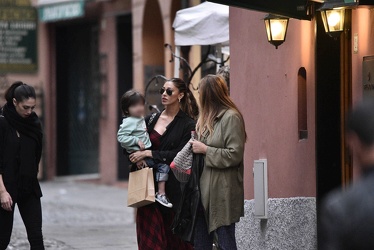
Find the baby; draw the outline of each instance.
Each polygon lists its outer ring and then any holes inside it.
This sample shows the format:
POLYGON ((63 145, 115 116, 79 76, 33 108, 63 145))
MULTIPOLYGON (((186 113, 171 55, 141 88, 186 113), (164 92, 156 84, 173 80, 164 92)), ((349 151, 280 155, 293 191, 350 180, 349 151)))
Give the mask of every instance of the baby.
MULTIPOLYGON (((121 107, 124 117, 122 124, 120 126, 117 136, 118 141, 125 150, 130 154, 136 151, 150 149, 152 145, 148 134, 144 117, 145 109, 145 98, 139 93, 130 89, 121 97, 121 107)), ((170 170, 170 166, 164 163, 156 163, 154 159, 150 158, 146 158, 145 161, 149 167, 156 169, 156 180, 158 183, 158 191, 155 198, 160 204, 170 208, 173 206, 166 195, 165 190, 165 183, 168 179, 168 174, 170 170)))

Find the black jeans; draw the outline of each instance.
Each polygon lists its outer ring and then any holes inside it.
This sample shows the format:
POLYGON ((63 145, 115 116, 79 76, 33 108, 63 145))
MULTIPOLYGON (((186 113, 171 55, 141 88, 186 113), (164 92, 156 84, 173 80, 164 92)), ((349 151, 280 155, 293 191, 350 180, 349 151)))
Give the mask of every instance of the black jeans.
POLYGON ((218 228, 213 232, 209 234, 208 228, 203 209, 201 204, 198 209, 195 227, 194 236, 194 250, 209 250, 213 249, 213 243, 215 243, 216 249, 225 250, 236 250, 237 248, 235 234, 235 223, 228 226, 222 226, 218 228))
MULTIPOLYGON (((31 250, 44 250, 44 247, 42 231, 42 214, 41 203, 40 198, 31 193, 27 194, 23 193, 18 195, 17 200, 17 205, 21 215, 23 221, 25 225, 31 250)), ((0 209, 0 250, 5 250, 9 244, 12 232, 13 227, 14 213, 14 209, 15 205, 14 203, 12 212, 7 211, 1 208, 0 209)))

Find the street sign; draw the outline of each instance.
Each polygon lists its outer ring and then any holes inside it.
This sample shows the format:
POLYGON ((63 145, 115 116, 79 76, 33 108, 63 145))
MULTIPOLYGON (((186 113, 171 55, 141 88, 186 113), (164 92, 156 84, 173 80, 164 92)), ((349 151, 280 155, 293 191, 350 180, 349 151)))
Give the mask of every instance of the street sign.
POLYGON ((35 72, 37 69, 37 10, 31 6, 29 0, 0 0, 0 74, 13 73, 26 73, 35 72))
POLYGON ((63 2, 64 3, 51 4, 39 7, 39 17, 40 21, 45 22, 51 22, 55 21, 75 18, 84 16, 84 0, 79 0, 77 1, 69 1, 65 3, 63 2))

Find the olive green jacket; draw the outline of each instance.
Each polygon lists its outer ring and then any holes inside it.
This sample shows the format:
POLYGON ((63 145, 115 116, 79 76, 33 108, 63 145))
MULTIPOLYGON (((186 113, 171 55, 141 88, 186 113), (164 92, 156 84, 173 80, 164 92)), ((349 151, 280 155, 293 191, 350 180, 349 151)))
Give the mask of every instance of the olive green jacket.
POLYGON ((204 208, 208 225, 209 233, 222 226, 226 226, 239 221, 240 217, 244 216, 244 196, 243 177, 244 167, 243 162, 244 146, 246 138, 244 124, 240 115, 235 110, 222 110, 217 117, 212 135, 205 138, 203 136, 199 139, 208 146, 205 158, 205 165, 200 180, 201 196, 202 204, 204 208))

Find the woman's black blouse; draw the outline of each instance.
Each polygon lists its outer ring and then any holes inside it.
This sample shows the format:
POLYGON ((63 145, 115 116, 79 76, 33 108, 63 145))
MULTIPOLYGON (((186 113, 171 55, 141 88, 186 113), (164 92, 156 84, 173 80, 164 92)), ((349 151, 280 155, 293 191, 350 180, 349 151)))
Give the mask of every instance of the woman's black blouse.
MULTIPOLYGON (((166 130, 160 139, 160 148, 157 150, 152 150, 152 154, 154 159, 156 163, 165 163, 170 165, 173 160, 178 152, 187 144, 191 137, 191 131, 195 131, 196 124, 194 120, 190 118, 187 114, 180 110, 179 112, 171 123, 167 126, 166 130)), ((180 183, 175 177, 171 170, 169 173, 169 179, 166 183, 166 192, 169 198, 173 204, 173 208, 177 209, 181 194, 180 183)), ((161 114, 159 112, 150 123, 150 116, 146 118, 146 123, 148 128, 148 132, 151 133, 161 114)))
POLYGON ((4 185, 15 202, 18 192, 25 192, 34 193, 38 198, 42 196, 41 188, 37 179, 38 169, 38 163, 36 159, 37 149, 36 141, 30 137, 21 134, 18 138, 17 132, 8 122, 3 116, 0 116, 0 173, 3 177, 4 185), (20 171, 20 166, 27 166, 29 169, 32 176, 26 179, 21 177, 19 173, 20 171), (21 154, 26 156, 27 159, 19 157, 21 154), (21 153, 21 151, 26 151, 26 153, 21 153))

